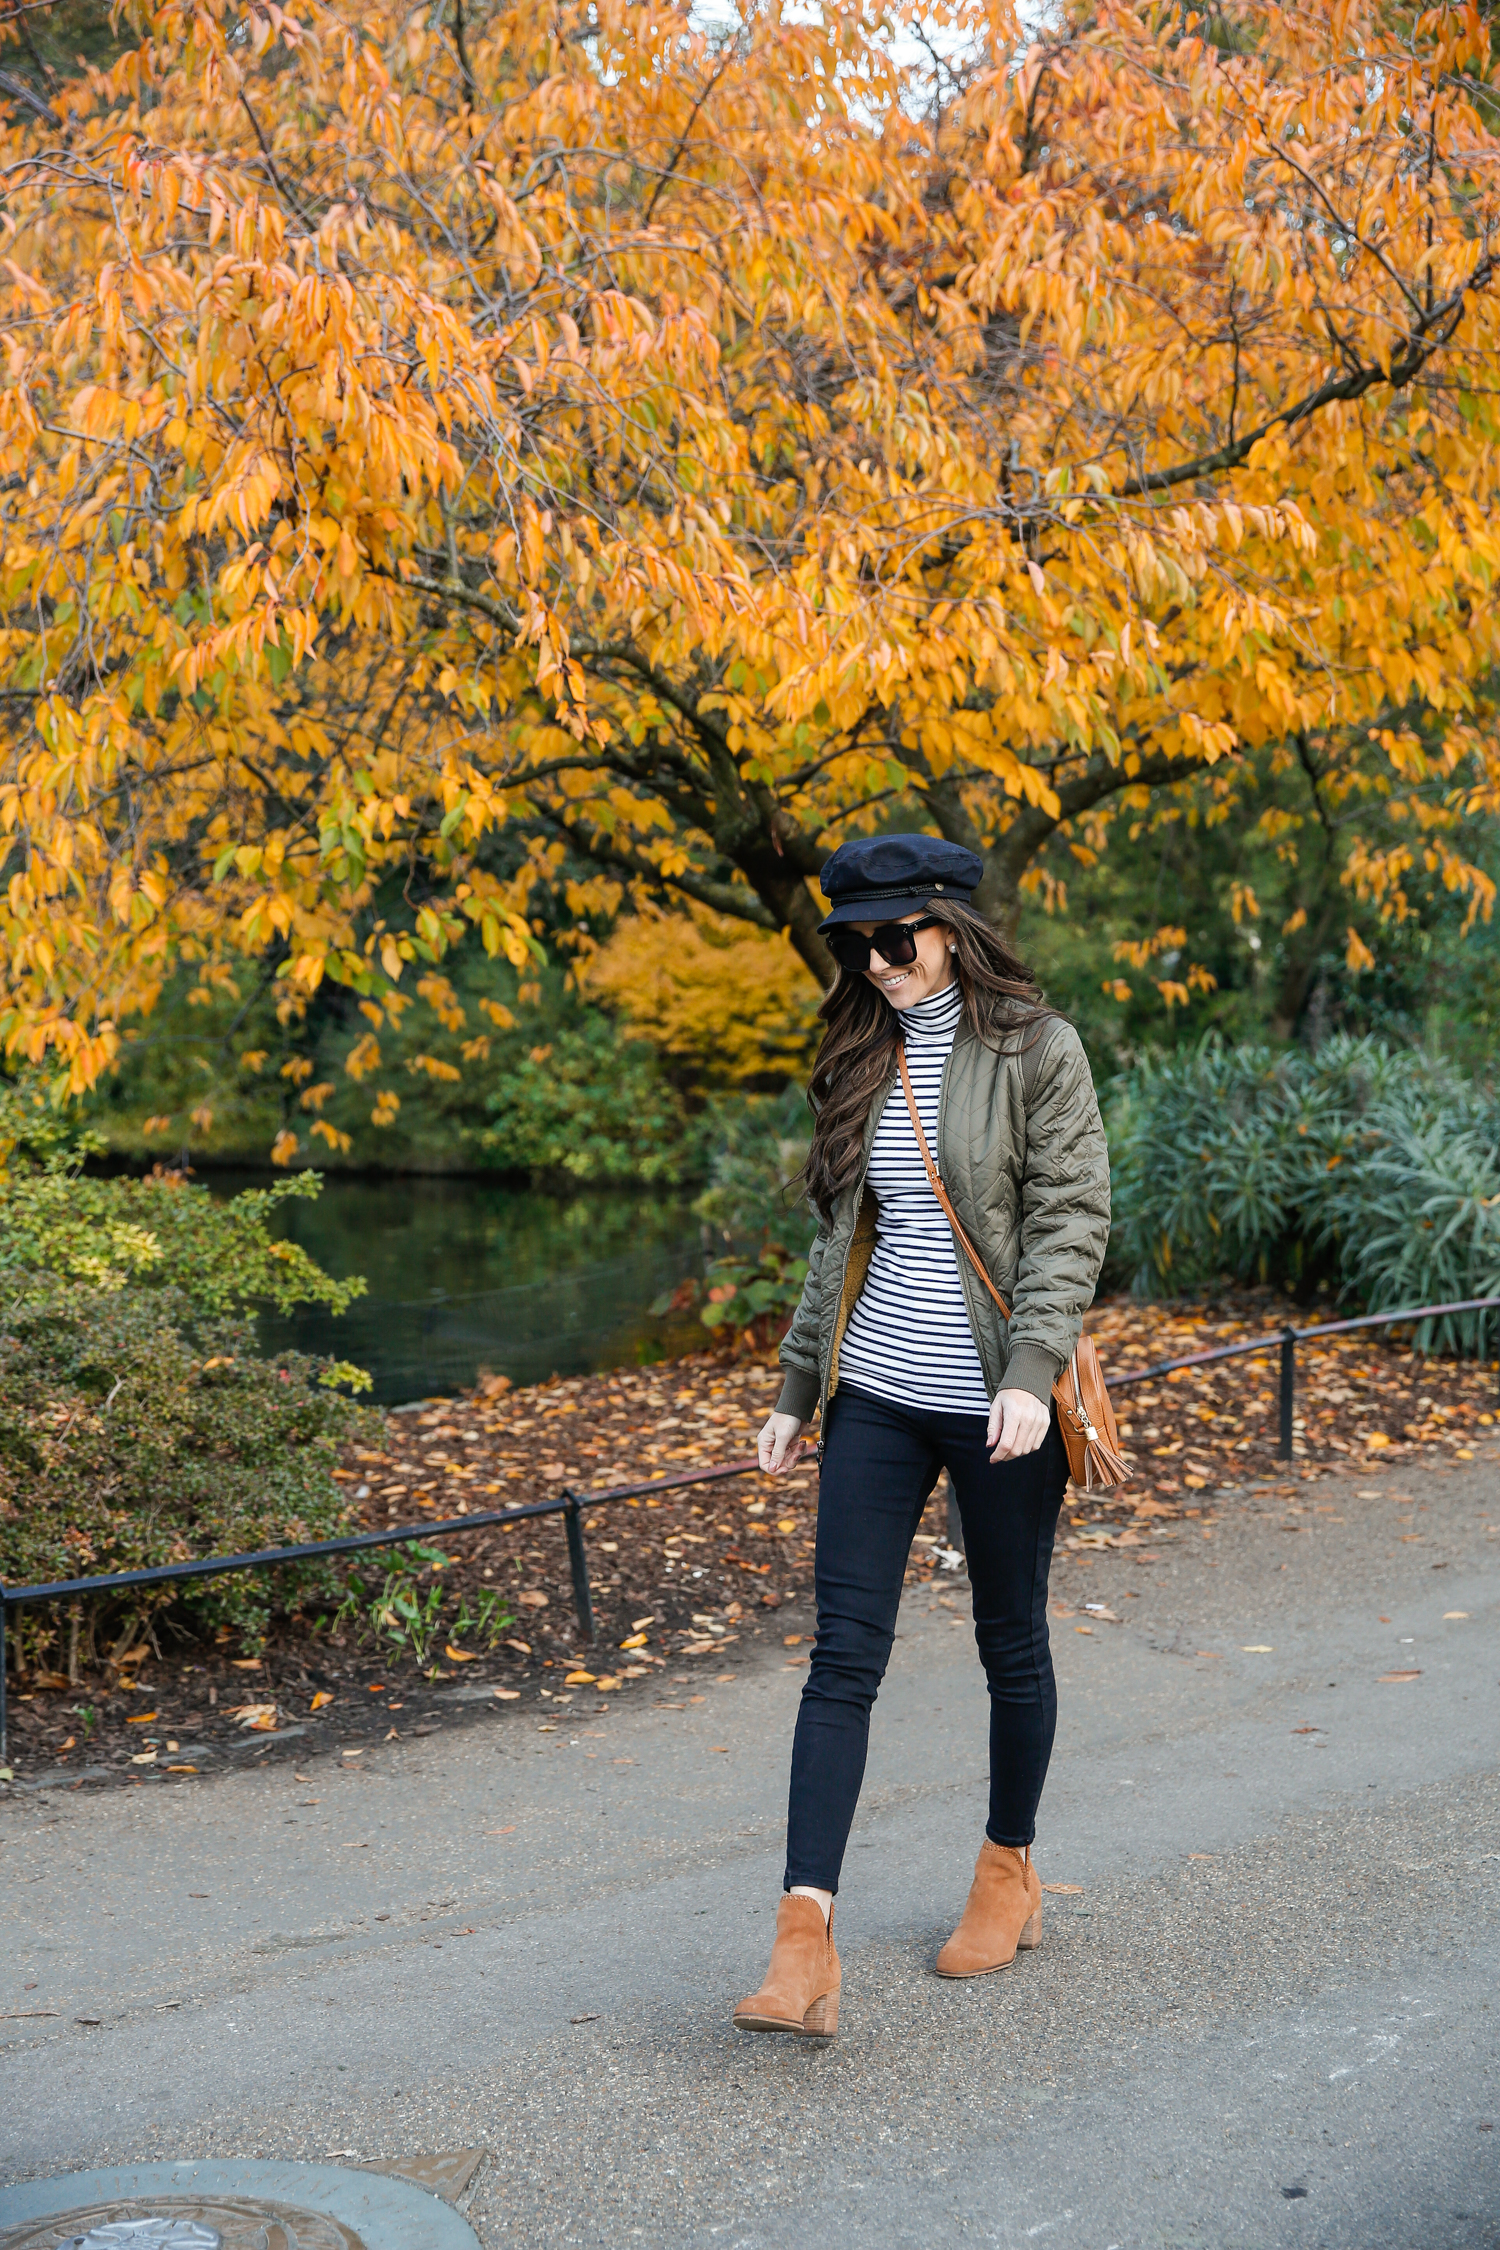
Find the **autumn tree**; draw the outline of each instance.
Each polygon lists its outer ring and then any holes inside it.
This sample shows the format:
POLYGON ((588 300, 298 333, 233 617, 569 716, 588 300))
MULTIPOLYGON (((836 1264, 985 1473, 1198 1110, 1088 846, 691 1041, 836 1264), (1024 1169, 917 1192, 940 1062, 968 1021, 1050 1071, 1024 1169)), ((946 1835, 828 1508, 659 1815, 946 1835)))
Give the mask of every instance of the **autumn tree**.
POLYGON ((466 933, 524 962, 540 885, 585 923, 634 890, 781 930, 825 978, 812 878, 831 844, 896 800, 990 856, 983 908, 1006 921, 1055 846, 1086 857, 1158 790, 1197 789, 1228 820, 1247 759, 1316 741, 1348 802, 1380 807, 1379 838, 1349 828, 1338 873, 1395 910, 1414 863, 1488 906, 1463 823, 1493 811, 1500 777, 1477 689, 1494 664, 1494 67, 1485 20, 1460 9, 1238 5, 1205 22, 1112 4, 1030 34, 997 1, 920 17, 936 72, 851 6, 806 22, 760 8, 716 33, 672 11, 187 6, 140 8, 120 59, 9 108, 4 466, 2 1023, 8 1052, 90 1084, 181 961, 212 991, 259 969, 293 1015, 327 979, 351 990, 370 1022, 350 1065, 379 1084, 381 1030, 412 994, 454 1020, 444 958, 466 933))

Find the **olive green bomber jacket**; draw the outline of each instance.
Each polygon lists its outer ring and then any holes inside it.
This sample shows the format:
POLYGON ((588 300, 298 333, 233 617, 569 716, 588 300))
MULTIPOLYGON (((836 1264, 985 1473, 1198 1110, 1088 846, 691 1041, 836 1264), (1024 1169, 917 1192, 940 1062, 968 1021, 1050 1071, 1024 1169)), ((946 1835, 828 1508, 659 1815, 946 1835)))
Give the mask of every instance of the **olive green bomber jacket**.
MULTIPOLYGON (((1020 1051, 988 1048, 962 1020, 943 1078, 935 1152, 938 1169, 958 1216, 1012 1314, 1007 1324, 959 1244, 954 1245, 968 1316, 991 1397, 1002 1387, 1026 1389, 1045 1403, 1077 1340, 1105 1254, 1111 1217, 1108 1150, 1088 1062, 1075 1029, 1061 1017, 1050 1017, 1020 1051)), ((866 1120, 861 1171, 817 1228, 802 1297, 778 1354, 785 1373, 777 1410, 808 1421, 825 1408, 837 1385, 839 1348, 877 1239, 877 1204, 866 1178, 874 1133, 898 1079, 894 1064, 866 1120)))

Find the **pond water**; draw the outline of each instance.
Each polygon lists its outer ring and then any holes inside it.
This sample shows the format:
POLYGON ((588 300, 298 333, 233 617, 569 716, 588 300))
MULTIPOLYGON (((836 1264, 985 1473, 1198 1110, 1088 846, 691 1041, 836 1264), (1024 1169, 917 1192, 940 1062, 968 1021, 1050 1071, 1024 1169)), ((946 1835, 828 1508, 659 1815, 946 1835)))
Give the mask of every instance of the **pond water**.
MULTIPOLYGON (((692 1320, 650 1315, 651 1302, 704 1264, 703 1232, 685 1200, 615 1191, 558 1196, 483 1180, 448 1177, 343 1177, 331 1174, 318 1200, 283 1205, 278 1228, 336 1278, 363 1275, 368 1293, 337 1319, 317 1310, 259 1321, 264 1346, 332 1354, 370 1370, 377 1399, 393 1404, 471 1384, 483 1370, 520 1383, 658 1357, 702 1337, 692 1320)), ((224 1171, 201 1175, 217 1195, 265 1184, 265 1175, 224 1171)))

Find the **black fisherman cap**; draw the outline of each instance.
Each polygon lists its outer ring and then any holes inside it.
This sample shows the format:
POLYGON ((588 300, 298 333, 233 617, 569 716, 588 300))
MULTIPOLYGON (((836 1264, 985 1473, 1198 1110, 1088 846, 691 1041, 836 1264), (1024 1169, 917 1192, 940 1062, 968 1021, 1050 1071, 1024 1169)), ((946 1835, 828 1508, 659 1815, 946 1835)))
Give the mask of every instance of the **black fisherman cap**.
POLYGON ((983 876, 983 862, 975 853, 945 840, 918 832, 854 839, 841 846, 821 869, 820 886, 831 903, 831 912, 819 926, 822 933, 843 922, 889 920, 940 897, 966 905, 983 876))

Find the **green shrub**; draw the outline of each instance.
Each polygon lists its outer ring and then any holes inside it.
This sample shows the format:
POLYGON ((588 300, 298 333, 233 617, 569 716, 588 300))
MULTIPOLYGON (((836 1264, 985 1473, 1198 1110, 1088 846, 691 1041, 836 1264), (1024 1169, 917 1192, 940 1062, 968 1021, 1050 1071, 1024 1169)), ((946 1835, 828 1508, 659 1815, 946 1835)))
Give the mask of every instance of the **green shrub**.
MULTIPOLYGON (((288 1353, 266 1360, 257 1354, 252 1305, 320 1302, 340 1311, 364 1285, 332 1282, 296 1246, 271 1237, 268 1220, 281 1200, 318 1194, 317 1176, 305 1174, 223 1204, 180 1178, 94 1179, 78 1173, 78 1148, 43 1147, 8 1128, 18 1099, 13 1090, 0 1103, 0 1136, 10 1167, 0 1178, 0 1576, 15 1585, 103 1574, 337 1535, 349 1511, 330 1472, 344 1443, 379 1426, 343 1392, 367 1381, 358 1369, 288 1353)), ((124 1645, 169 1606, 194 1628, 229 1625, 252 1637, 263 1631, 274 1592, 287 1599, 332 1582, 324 1570, 229 1575, 94 1603, 80 1619, 93 1650, 101 1633, 124 1645)), ((32 1607, 21 1613, 23 1653, 35 1660, 58 1646, 64 1622, 32 1607)))
POLYGON ((623 1037, 610 1017, 589 1010, 575 1022, 558 1026, 546 1043, 516 1056, 486 1105, 492 1122, 475 1139, 492 1166, 542 1177, 563 1176, 577 1182, 675 1184, 701 1173, 701 1134, 650 1045, 623 1037))
MULTIPOLYGON (((1189 1291, 1227 1275, 1299 1290, 1326 1279, 1342 1298, 1370 1311, 1500 1294, 1500 1104, 1439 1057, 1339 1035, 1312 1054, 1206 1040, 1193 1050, 1143 1060, 1107 1089, 1107 1112, 1113 1167, 1112 1265, 1140 1294, 1189 1291)), ((1469 1314, 1421 1324, 1418 1348, 1479 1347, 1488 1315, 1469 1314)))
POLYGON ((800 1297, 815 1223, 798 1182, 811 1139, 808 1113, 801 1091, 793 1086, 777 1097, 747 1097, 713 1104, 707 1124, 712 1143, 709 1183, 693 1208, 725 1243, 725 1253, 710 1263, 703 1281, 686 1284, 652 1310, 696 1304, 704 1326, 734 1334, 752 1332, 768 1340, 783 1333, 800 1297))

